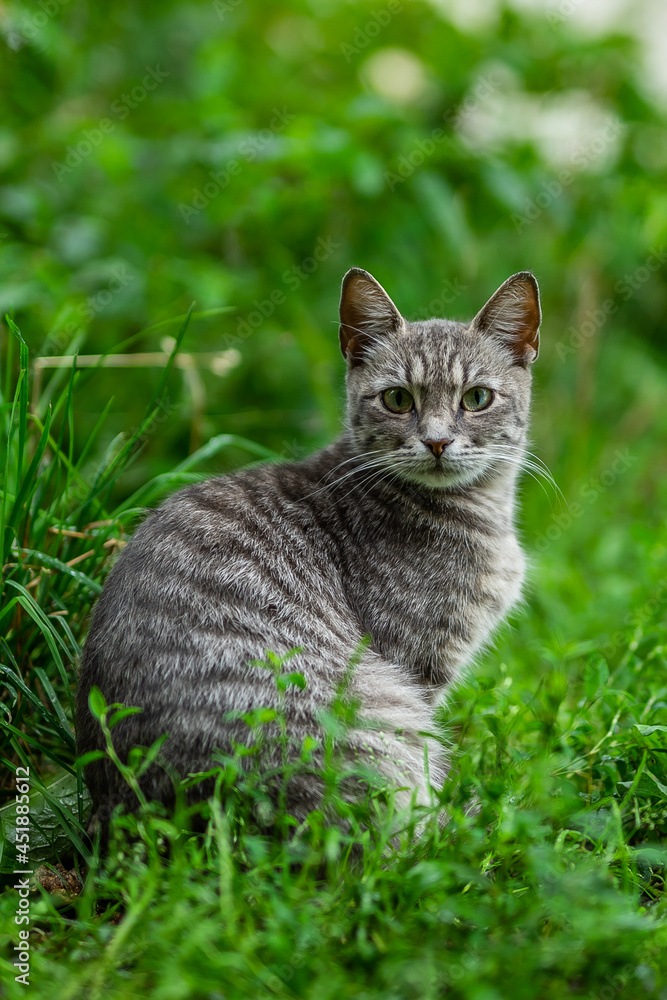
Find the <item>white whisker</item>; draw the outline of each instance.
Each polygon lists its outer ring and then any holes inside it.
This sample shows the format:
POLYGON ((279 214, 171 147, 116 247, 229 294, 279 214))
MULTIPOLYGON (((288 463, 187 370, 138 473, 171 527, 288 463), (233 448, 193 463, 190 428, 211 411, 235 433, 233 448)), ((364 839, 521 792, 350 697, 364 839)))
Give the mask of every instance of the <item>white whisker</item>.
POLYGON ((564 500, 562 492, 556 483, 546 476, 541 468, 533 465, 533 463, 522 461, 520 457, 500 454, 490 454, 493 461, 503 462, 519 470, 524 472, 532 478, 539 484, 546 496, 549 495, 544 485, 543 480, 564 500))
POLYGON ((550 470, 544 461, 532 452, 517 446, 494 442, 489 449, 492 456, 495 452, 496 457, 500 458, 500 451, 504 452, 506 458, 511 458, 519 466, 527 471, 531 470, 546 481, 563 502, 566 503, 564 495, 550 470))
POLYGON ((391 475, 391 481, 396 479, 401 473, 396 471, 390 466, 388 466, 380 470, 376 470, 364 479, 361 483, 357 484, 341 498, 339 500, 344 500, 357 490, 361 490, 364 485, 368 484, 366 491, 361 495, 360 499, 368 495, 373 488, 379 485, 386 477, 387 481, 391 475))
POLYGON ((316 485, 318 485, 326 479, 331 476, 340 468, 350 462, 363 459, 373 455, 377 455, 384 454, 384 449, 375 449, 370 451, 355 454, 339 463, 331 469, 326 472, 318 481, 316 485))
POLYGON ((351 470, 339 477, 306 495, 300 499, 306 499, 339 485, 346 480, 355 475, 379 467, 385 468, 387 464, 386 457, 386 453, 380 453, 384 456, 381 458, 375 458, 363 463, 357 468, 351 470))

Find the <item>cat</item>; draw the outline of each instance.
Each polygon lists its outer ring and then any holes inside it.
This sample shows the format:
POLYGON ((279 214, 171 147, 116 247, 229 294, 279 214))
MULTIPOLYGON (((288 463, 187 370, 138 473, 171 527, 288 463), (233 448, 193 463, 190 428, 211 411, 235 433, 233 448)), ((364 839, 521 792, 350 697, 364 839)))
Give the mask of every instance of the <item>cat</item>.
MULTIPOLYGON (((363 637, 371 637, 348 681, 358 708, 358 723, 346 734, 345 745, 349 757, 366 760, 409 801, 429 802, 429 784, 441 787, 449 766, 442 742, 431 737, 434 710, 520 598, 526 563, 515 533, 516 482, 525 456, 532 364, 538 355, 541 312, 537 280, 526 270, 508 278, 469 324, 441 319, 407 322, 381 285, 365 269, 351 268, 342 281, 339 342, 347 364, 347 421, 340 439, 302 462, 267 464, 192 485, 172 495, 142 523, 112 569, 95 609, 82 657, 77 700, 79 753, 104 748, 100 727, 89 708, 90 687, 99 686, 107 701, 142 708, 113 729, 114 746, 124 761, 133 745, 147 746, 166 733, 162 754, 180 776, 211 768, 215 751, 249 739, 241 713, 278 703, 272 672, 257 664, 270 651, 279 658, 298 648, 288 666, 306 679, 305 691, 291 686, 284 695, 287 730, 295 754, 306 735, 321 736, 320 712, 330 704, 363 637)), ((97 759, 85 768, 96 820, 104 825, 116 805, 136 809, 136 796, 109 759, 97 759)), ((288 809, 299 820, 319 804, 322 786, 315 775, 295 775, 288 792, 288 809)), ((146 797, 172 803, 175 788, 167 769, 153 765, 140 779, 146 797)))

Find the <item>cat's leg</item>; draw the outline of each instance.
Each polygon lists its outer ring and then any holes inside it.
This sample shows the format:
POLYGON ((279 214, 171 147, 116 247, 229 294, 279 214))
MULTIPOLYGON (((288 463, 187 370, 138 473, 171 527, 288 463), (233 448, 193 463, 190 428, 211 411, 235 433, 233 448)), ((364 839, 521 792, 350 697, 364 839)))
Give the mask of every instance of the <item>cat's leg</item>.
POLYGON ((368 652, 356 670, 352 685, 353 691, 360 700, 359 719, 361 726, 348 735, 350 746, 371 758, 372 765, 398 789, 397 804, 402 808, 414 800, 416 804, 427 806, 433 803, 432 787, 437 790, 442 787, 448 770, 448 763, 444 749, 439 741, 429 734, 433 732, 433 717, 426 690, 412 681, 407 673, 375 653, 368 652))

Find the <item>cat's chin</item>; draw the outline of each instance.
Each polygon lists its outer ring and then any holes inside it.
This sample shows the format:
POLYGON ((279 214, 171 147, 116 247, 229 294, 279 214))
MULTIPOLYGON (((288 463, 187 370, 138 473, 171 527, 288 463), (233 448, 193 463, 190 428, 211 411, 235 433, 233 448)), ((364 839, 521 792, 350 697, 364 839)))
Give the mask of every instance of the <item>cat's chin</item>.
POLYGON ((403 478, 408 481, 431 489, 442 490, 468 486, 479 478, 479 471, 471 469, 459 469, 437 466, 431 469, 422 471, 417 470, 403 473, 403 478))

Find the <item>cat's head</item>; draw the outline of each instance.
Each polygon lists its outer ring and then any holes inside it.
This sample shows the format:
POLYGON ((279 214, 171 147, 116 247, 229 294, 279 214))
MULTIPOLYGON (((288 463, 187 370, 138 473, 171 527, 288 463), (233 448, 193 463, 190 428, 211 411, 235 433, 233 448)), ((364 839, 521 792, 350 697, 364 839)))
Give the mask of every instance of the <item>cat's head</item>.
POLYGON ((340 312, 340 344, 347 361, 348 425, 358 452, 366 457, 370 469, 393 471, 398 477, 433 488, 464 486, 518 466, 525 442, 530 400, 531 364, 538 354, 541 313, 538 284, 530 272, 521 272, 508 278, 469 324, 444 319, 410 322, 404 319, 384 289, 367 271, 353 267, 343 278, 340 312))

